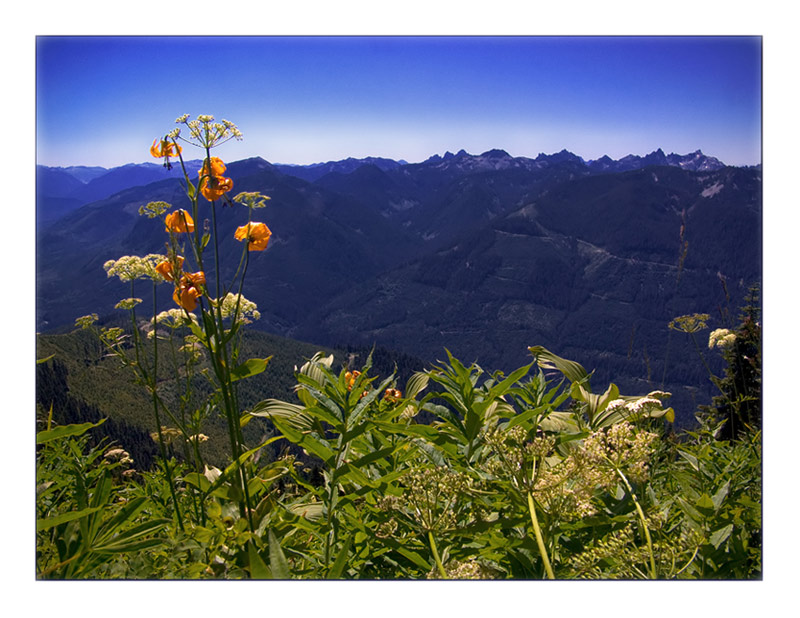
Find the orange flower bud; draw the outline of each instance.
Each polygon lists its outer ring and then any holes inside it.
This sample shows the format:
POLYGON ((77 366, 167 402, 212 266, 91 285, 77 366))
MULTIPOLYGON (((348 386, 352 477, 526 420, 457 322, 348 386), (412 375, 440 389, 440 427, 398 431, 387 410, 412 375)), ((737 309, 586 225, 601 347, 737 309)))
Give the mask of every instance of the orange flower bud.
POLYGON ((385 391, 383 399, 387 401, 394 402, 402 398, 402 393, 399 389, 389 388, 385 391))
POLYGON ((362 374, 358 371, 352 371, 354 372, 347 371, 345 374, 345 381, 347 389, 351 390, 355 383, 357 378, 362 374))

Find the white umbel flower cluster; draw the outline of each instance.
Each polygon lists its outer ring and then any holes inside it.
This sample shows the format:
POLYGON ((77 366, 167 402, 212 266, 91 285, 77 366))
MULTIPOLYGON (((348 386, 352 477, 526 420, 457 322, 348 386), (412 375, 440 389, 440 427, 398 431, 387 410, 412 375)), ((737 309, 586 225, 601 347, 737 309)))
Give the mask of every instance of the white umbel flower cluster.
POLYGON ((252 320, 256 320, 260 319, 261 315, 255 303, 247 299, 242 295, 229 293, 219 301, 220 309, 223 319, 232 317, 236 315, 238 320, 248 323, 252 320))
POLYGON ((122 281, 131 281, 144 278, 149 278, 158 283, 164 281, 163 277, 156 271, 156 266, 167 259, 166 256, 159 254, 149 254, 143 257, 137 256, 123 256, 116 260, 109 260, 104 263, 103 267, 109 277, 117 276, 122 281))
POLYGON ((733 344, 737 335, 728 329, 721 328, 710 332, 708 344, 709 349, 712 349, 716 347, 721 348, 725 348, 733 344))
MULTIPOLYGON (((243 140, 243 135, 235 124, 223 119, 217 123, 212 115, 198 115, 196 119, 189 121, 189 114, 184 114, 176 119, 176 124, 183 124, 189 129, 190 139, 186 141, 202 148, 211 148, 232 139, 243 140)), ((176 128, 168 135, 173 138, 177 138, 180 134, 180 129, 176 128)))

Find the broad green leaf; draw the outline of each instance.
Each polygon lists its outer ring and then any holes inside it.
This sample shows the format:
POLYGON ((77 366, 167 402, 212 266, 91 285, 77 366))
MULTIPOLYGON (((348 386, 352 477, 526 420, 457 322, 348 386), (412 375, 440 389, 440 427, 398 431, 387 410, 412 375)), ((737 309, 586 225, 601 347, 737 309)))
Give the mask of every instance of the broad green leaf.
POLYGON ((709 542, 713 545, 715 549, 718 549, 721 544, 726 541, 731 534, 733 530, 733 524, 729 524, 712 533, 709 538, 709 542))
POLYGON ((285 580, 291 579, 291 575, 288 562, 282 549, 271 528, 268 532, 269 546, 270 566, 272 578, 285 580))
POLYGON ((722 503, 727 496, 729 492, 730 486, 730 480, 727 480, 719 490, 712 496, 712 500, 715 511, 719 510, 722 503))
POLYGON ((233 382, 253 376, 264 372, 272 356, 262 359, 256 358, 250 359, 244 363, 238 366, 231 371, 231 381, 233 382))
POLYGON ((103 509, 105 506, 100 506, 82 509, 77 511, 70 511, 57 516, 45 519, 41 519, 37 521, 37 531, 43 531, 66 522, 72 521, 92 514, 103 509))
POLYGON ((277 417, 286 421, 292 426, 297 429, 310 429, 313 425, 313 420, 305 410, 303 406, 286 402, 276 399, 266 399, 256 404, 249 413, 253 416, 272 418, 277 417))
POLYGON ((701 511, 714 511, 714 503, 710 496, 706 493, 703 493, 694 503, 695 508, 701 511))
POLYGON ((249 540, 248 545, 248 558, 251 578, 259 580, 264 579, 272 579, 272 574, 270 568, 266 565, 256 549, 253 542, 249 540))
POLYGON ((106 421, 105 417, 96 423, 84 423, 59 426, 53 429, 41 431, 37 433, 37 444, 43 444, 59 438, 82 435, 91 429, 100 425, 106 421))
POLYGON ((536 359, 537 364, 544 369, 554 369, 559 371, 572 382, 588 383, 589 374, 586 371, 579 363, 562 358, 541 346, 532 346, 527 349, 536 359))
POLYGON ((366 476, 362 470, 349 463, 342 463, 334 472, 332 482, 335 483, 354 482, 362 486, 371 484, 370 479, 366 476))
POLYGON ((312 503, 299 503, 290 505, 286 507, 288 511, 300 517, 310 520, 316 520, 323 516, 324 506, 321 502, 314 502, 312 503))
POLYGON ((416 552, 408 549, 397 541, 391 538, 383 539, 384 544, 388 545, 396 551, 419 567, 423 569, 427 572, 431 568, 431 564, 416 552))
POLYGON ((551 412, 547 417, 540 422, 540 426, 544 431, 561 433, 562 432, 573 433, 578 431, 578 427, 572 414, 567 412, 551 412))
POLYGON ((397 447, 396 445, 390 445, 381 449, 373 451, 363 456, 352 463, 353 466, 359 468, 363 468, 380 459, 387 458, 393 454, 397 447))
POLYGON ((525 423, 535 416, 538 417, 544 414, 549 408, 549 406, 545 405, 534 408, 527 408, 522 412, 511 417, 507 424, 507 428, 510 428, 520 424, 525 423))
POLYGON ((295 429, 284 421, 273 418, 273 423, 276 427, 288 440, 322 459, 326 464, 330 466, 334 465, 335 454, 331 449, 318 438, 307 432, 301 432, 295 429))
POLYGON ((406 385, 405 398, 415 398, 420 392, 426 388, 429 382, 429 377, 427 373, 421 372, 416 372, 409 379, 406 385))

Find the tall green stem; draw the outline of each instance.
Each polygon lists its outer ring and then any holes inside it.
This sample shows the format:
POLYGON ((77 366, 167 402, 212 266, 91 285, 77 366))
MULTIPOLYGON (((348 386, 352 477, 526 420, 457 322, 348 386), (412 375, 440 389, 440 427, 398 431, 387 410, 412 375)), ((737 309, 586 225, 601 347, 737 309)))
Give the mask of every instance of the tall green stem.
POLYGON ((549 579, 553 580, 555 577, 544 542, 536 513, 535 505, 532 493, 527 491, 527 501, 536 540, 544 565, 546 573, 549 579))
POLYGON ((428 538, 429 542, 434 558, 435 562, 440 574, 443 579, 449 579, 444 568, 439 555, 434 539, 432 531, 428 530, 428 538))
POLYGON ((630 483, 620 469, 615 466, 615 470, 625 485, 633 501, 642 525, 647 543, 648 547, 650 566, 650 575, 651 579, 657 579, 657 573, 654 556, 654 552, 650 533, 646 521, 644 513, 630 483))
MULTIPOLYGON (((159 411, 159 403, 157 391, 158 373, 158 368, 157 323, 156 318, 157 314, 156 285, 154 280, 153 287, 153 368, 151 379, 151 388, 155 419, 159 441, 160 453, 164 464, 166 477, 174 507, 179 528, 183 532, 184 528, 181 514, 172 478, 172 471, 167 456, 162 433, 159 411)), ((132 310, 132 317, 136 346, 137 358, 139 345, 138 329, 136 324, 135 315, 132 310)), ((143 367, 139 365, 141 371, 144 371, 143 367)), ((131 285, 133 293, 133 282, 131 285)))

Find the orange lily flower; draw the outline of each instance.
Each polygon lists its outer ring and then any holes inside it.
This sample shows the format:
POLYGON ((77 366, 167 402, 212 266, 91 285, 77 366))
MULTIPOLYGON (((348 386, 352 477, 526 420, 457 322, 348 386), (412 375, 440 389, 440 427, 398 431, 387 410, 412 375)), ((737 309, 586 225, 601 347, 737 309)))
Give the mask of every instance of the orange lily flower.
POLYGON ((184 259, 182 256, 176 256, 175 262, 176 266, 173 270, 173 262, 169 260, 161 261, 154 269, 167 281, 174 281, 174 272, 180 272, 184 259))
POLYGON ((241 241, 248 240, 248 250, 262 251, 266 248, 272 234, 269 228, 263 223, 252 223, 238 227, 234 235, 235 239, 241 241))
POLYGON ((169 214, 165 217, 166 231, 178 233, 193 232, 195 228, 193 220, 190 215, 186 210, 181 209, 169 214))
POLYGON ((194 273, 187 273, 183 275, 178 286, 173 293, 173 300, 181 307, 188 311, 193 311, 197 305, 197 300, 203 293, 199 286, 205 285, 205 274, 201 271, 194 273))
POLYGON ((207 200, 212 201, 219 199, 225 193, 233 189, 233 181, 229 178, 223 177, 222 174, 226 169, 224 162, 216 156, 209 159, 205 160, 199 173, 200 181, 200 191, 207 200))
POLYGON ((199 173, 200 176, 206 175, 213 176, 220 176, 226 171, 226 166, 220 158, 216 157, 210 157, 210 159, 206 159, 203 163, 203 167, 199 173), (209 173, 209 162, 211 171, 209 173))
POLYGON ((233 189, 233 181, 229 178, 219 176, 215 176, 210 178, 204 178, 200 183, 200 190, 202 194, 207 200, 212 201, 219 199, 227 192, 233 189))
POLYGON ((169 157, 177 157, 182 150, 182 147, 166 139, 155 139, 150 149, 150 154, 156 158, 164 158, 164 167, 171 169, 171 165, 169 161, 169 157))

